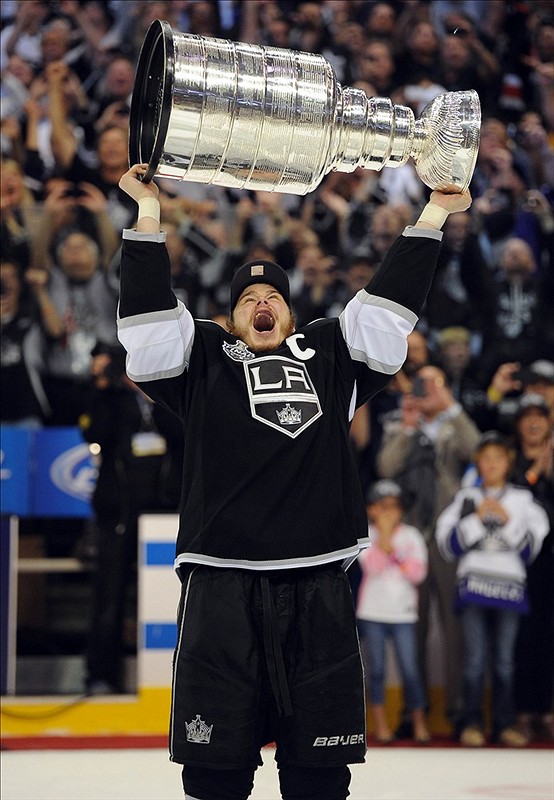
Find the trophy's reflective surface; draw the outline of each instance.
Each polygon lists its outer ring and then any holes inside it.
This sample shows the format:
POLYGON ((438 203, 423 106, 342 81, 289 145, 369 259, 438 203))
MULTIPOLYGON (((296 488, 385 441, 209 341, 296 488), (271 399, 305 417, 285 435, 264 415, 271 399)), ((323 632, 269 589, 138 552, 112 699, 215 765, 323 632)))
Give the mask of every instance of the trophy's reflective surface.
POLYGON ((476 91, 448 92, 436 98, 416 121, 410 107, 394 105, 389 98, 368 98, 363 91, 341 86, 327 60, 320 55, 174 32, 167 22, 157 20, 150 26, 141 49, 131 106, 129 153, 131 163, 148 163, 147 180, 157 176, 223 186, 298 194, 313 191, 331 169, 348 173, 359 167, 376 170, 402 165, 412 157, 421 180, 432 189, 464 191, 471 180, 479 147, 480 105, 476 91))

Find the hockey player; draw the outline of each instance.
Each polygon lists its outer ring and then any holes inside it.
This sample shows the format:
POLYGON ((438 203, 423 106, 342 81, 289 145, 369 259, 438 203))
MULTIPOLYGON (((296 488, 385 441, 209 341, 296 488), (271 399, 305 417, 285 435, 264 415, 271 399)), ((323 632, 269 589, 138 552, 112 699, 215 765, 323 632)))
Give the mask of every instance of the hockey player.
POLYGON ((182 584, 174 667, 169 757, 182 765, 185 796, 191 800, 243 800, 250 795, 262 745, 274 741, 282 797, 309 800, 342 800, 348 796, 349 764, 363 762, 366 744, 363 678, 352 595, 344 568, 369 543, 363 496, 349 442, 349 426, 355 409, 384 387, 406 359, 406 337, 413 329, 430 286, 442 236, 440 229, 449 213, 468 209, 470 195, 434 192, 416 224, 398 238, 373 280, 350 301, 339 318, 318 320, 297 331, 289 305, 289 283, 284 269, 263 259, 240 266, 231 283, 229 332, 213 322, 195 319, 171 291, 168 257, 160 229, 157 185, 140 181, 146 165, 135 165, 121 178, 120 187, 139 203, 137 228, 123 232, 118 336, 128 352, 127 373, 152 398, 180 416, 185 430, 183 489, 175 565, 182 584))

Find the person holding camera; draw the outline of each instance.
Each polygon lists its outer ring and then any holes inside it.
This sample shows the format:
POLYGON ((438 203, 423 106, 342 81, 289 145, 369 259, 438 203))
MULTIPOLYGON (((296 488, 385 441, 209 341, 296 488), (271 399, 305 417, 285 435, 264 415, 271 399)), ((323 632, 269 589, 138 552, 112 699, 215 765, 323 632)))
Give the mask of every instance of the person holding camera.
MULTIPOLYGON (((446 695, 446 714, 456 733, 461 699, 461 635, 459 622, 453 612, 453 601, 455 585, 455 569, 442 558, 437 548, 434 533, 437 518, 459 488, 466 467, 472 456, 480 434, 478 427, 454 398, 443 371, 434 365, 425 365, 416 372, 411 391, 403 396, 401 404, 401 419, 386 426, 380 450, 377 455, 377 470, 380 477, 396 480, 401 485, 406 511, 406 522, 417 528, 425 538, 428 550, 428 575, 419 588, 419 606, 417 628, 418 657, 420 673, 425 684, 428 678, 426 652, 430 626, 431 602, 436 599, 439 619, 445 641, 444 684, 446 695)), ((406 725, 402 724, 396 736, 403 736, 406 725)))
POLYGON ((102 341, 108 344, 117 342, 115 319, 117 299, 102 268, 98 244, 92 237, 79 231, 67 233, 56 249, 57 260, 50 270, 48 281, 48 289, 54 306, 62 321, 62 332, 56 339, 49 342, 45 358, 44 386, 52 411, 50 423, 54 425, 76 425, 80 415, 86 410, 89 400, 90 388, 89 383, 92 351, 97 341, 102 341))
POLYGON ((136 610, 136 559, 138 516, 146 510, 176 510, 179 501, 182 437, 178 421, 161 408, 154 409, 153 402, 125 375, 125 352, 119 344, 112 345, 99 342, 92 351, 91 373, 93 384, 88 412, 80 416, 79 425, 84 439, 90 443, 98 459, 98 475, 92 499, 94 541, 88 541, 83 557, 94 562, 93 601, 86 656, 86 689, 91 695, 125 691, 124 654, 135 649, 134 639, 130 638, 126 626, 129 608, 136 610))
POLYGON ((480 439, 474 456, 480 484, 461 489, 437 520, 436 537, 440 552, 450 563, 457 562, 456 608, 460 615, 464 642, 464 704, 460 742, 467 747, 482 747, 486 742, 484 723, 484 690, 488 652, 490 648, 492 667, 492 740, 505 746, 520 747, 527 745, 527 736, 514 727, 514 654, 520 619, 529 609, 526 585, 526 566, 537 558, 549 529, 547 514, 528 489, 511 485, 508 480, 514 464, 515 451, 502 434, 489 430, 480 439))
POLYGON ((99 264, 105 271, 119 245, 109 214, 107 199, 100 189, 91 183, 83 182, 75 184, 60 177, 49 178, 45 185, 45 195, 40 217, 37 223, 32 253, 34 265, 51 265, 57 262, 56 250, 68 234, 77 231, 91 237, 99 246, 99 264))

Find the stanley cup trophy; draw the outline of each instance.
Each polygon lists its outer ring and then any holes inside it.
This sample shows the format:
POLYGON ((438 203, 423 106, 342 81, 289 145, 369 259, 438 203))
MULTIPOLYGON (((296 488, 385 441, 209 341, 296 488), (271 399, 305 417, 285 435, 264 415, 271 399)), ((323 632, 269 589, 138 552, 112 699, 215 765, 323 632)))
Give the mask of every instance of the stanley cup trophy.
POLYGON ((363 91, 341 86, 329 62, 321 55, 174 32, 166 21, 156 20, 148 29, 140 54, 131 105, 129 149, 130 163, 149 164, 144 180, 149 181, 155 176, 242 189, 270 191, 302 195, 314 190, 329 171, 351 172, 358 167, 375 170, 403 165, 412 157, 419 177, 429 188, 462 193, 470 183, 479 147, 480 105, 476 91, 449 92, 439 96, 427 106, 416 121, 411 108, 393 104, 389 98, 368 98, 363 91))

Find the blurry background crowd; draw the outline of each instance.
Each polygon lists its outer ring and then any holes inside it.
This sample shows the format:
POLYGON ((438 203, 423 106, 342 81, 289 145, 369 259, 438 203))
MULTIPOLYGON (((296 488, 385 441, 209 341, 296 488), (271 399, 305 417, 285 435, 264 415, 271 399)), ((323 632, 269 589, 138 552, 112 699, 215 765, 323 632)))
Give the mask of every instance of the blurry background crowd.
MULTIPOLYGON (((1 347, 0 404, 2 424, 34 426, 82 425, 98 386, 98 356, 109 355, 113 371, 103 379, 117 383, 123 372, 115 331, 121 230, 134 225, 137 206, 117 186, 128 165, 128 121, 135 69, 143 37, 153 19, 166 19, 174 30, 323 54, 334 67, 339 82, 411 107, 417 117, 428 102, 445 91, 475 89, 479 93, 483 117, 479 155, 470 188, 474 201, 469 211, 448 218, 435 282, 416 330, 410 337, 407 363, 388 389, 357 413, 351 432, 365 489, 380 477, 397 477, 404 467, 392 466, 382 442, 389 431, 426 424, 425 433, 436 446, 438 425, 460 408, 469 425, 449 498, 458 487, 481 432, 494 428, 511 434, 522 415, 521 398, 530 393, 541 415, 554 420, 554 272, 551 255, 554 233, 554 4, 549 0, 321 0, 312 3, 289 0, 2 0, 0 41, 1 97, 1 347), (433 394, 438 384, 449 391, 433 394)), ((184 182, 160 181, 162 214, 175 292, 196 317, 211 318, 225 325, 229 282, 237 265, 256 257, 277 260, 290 275, 292 306, 299 326, 319 317, 338 315, 352 296, 368 282, 396 237, 416 220, 430 193, 409 162, 401 168, 328 174, 314 192, 304 197, 236 190, 184 182)), ((139 404, 142 427, 164 434, 142 398, 139 404)), ((431 526, 441 508, 439 502, 419 527, 431 526)), ((545 473, 552 505, 552 462, 545 473)), ((167 500, 160 507, 176 508, 177 494, 167 500)))
MULTIPOLYGON (((92 352, 97 343, 114 343, 120 234, 134 223, 136 206, 116 185, 127 166, 128 117, 135 67, 145 32, 153 19, 167 19, 175 30, 321 53, 332 63, 340 82, 412 107, 417 116, 434 95, 472 87, 479 92, 483 114, 480 152, 471 188, 474 201, 470 211, 448 220, 437 277, 417 330, 425 338, 426 358, 445 366, 461 404, 478 420, 497 368, 508 361, 526 365, 552 357, 554 346, 554 275, 550 261, 554 228, 554 10, 550 2, 495 0, 377 2, 330 0, 314 3, 289 0, 177 0, 158 2, 79 0, 4 2, 2 6, 1 205, 2 422, 47 425, 75 425, 87 402, 92 352)), ((337 315, 357 290, 366 284, 396 236, 417 217, 429 194, 410 163, 397 169, 328 174, 316 191, 305 197, 228 189, 184 182, 162 181, 162 216, 168 240, 175 291, 197 317, 225 319, 229 280, 238 264, 256 256, 273 258, 288 270, 292 285, 292 303, 299 325, 321 316, 337 315)))

